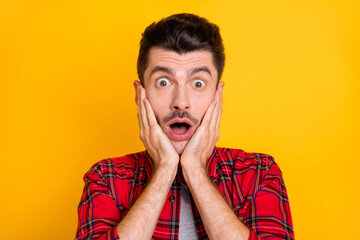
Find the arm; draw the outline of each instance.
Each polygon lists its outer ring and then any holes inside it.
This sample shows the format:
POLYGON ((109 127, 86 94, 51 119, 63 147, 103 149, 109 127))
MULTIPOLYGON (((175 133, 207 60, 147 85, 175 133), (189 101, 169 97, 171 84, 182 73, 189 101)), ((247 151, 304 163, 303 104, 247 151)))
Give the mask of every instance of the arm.
MULTIPOLYGON (((291 213, 287 193, 280 169, 274 161, 266 156, 268 164, 262 166, 264 172, 264 176, 258 176, 255 178, 261 178, 261 180, 249 202, 245 204, 246 208, 238 208, 234 214, 208 176, 206 171, 202 171, 194 173, 188 172, 187 181, 197 207, 204 223, 210 239, 218 239, 217 233, 220 239, 243 239, 238 236, 243 236, 242 232, 248 232, 248 237, 242 238, 251 240, 270 239, 278 240, 283 239, 294 239, 294 233, 291 213), (216 228, 214 232, 212 228, 216 228)), ((240 161, 235 168, 242 169, 240 161)), ((256 168, 258 164, 254 162, 256 168)))
POLYGON ((210 179, 205 169, 194 169, 184 171, 183 173, 195 202, 208 235, 210 239, 225 239, 229 240, 233 239, 242 240, 248 239, 249 233, 249 229, 238 219, 214 185, 210 179))
POLYGON ((209 178, 206 169, 206 161, 210 155, 219 137, 219 127, 221 115, 222 97, 222 93, 223 83, 219 83, 219 86, 215 96, 215 100, 210 105, 201 124, 187 145, 181 157, 181 162, 184 178, 188 185, 205 227, 210 239, 248 239, 249 234, 249 230, 237 217, 232 211, 209 178))
POLYGON ((256 187, 256 191, 245 212, 240 209, 237 210, 237 215, 242 217, 243 221, 250 229, 250 239, 263 239, 260 237, 266 237, 266 239, 294 239, 294 235, 292 219, 287 193, 280 169, 277 164, 273 161, 272 157, 266 156, 261 156, 258 160, 262 165, 263 163, 264 174, 258 187, 256 187))
POLYGON ((174 175, 164 167, 159 167, 153 174, 147 186, 127 213, 128 207, 126 203, 116 201, 114 194, 109 185, 117 185, 117 189, 124 189, 126 197, 127 193, 128 179, 120 179, 118 173, 114 173, 114 170, 109 168, 110 162, 104 160, 95 165, 84 177, 85 185, 82 198, 78 209, 79 219, 79 224, 76 237, 76 240, 85 239, 95 239, 99 240, 112 239, 144 239, 150 239, 152 235, 157 221, 164 204, 166 198, 174 175))
POLYGON ((222 97, 221 88, 224 85, 219 84, 220 92, 219 89, 215 97, 215 101, 211 103, 204 117, 203 121, 187 145, 181 157, 181 162, 184 178, 188 185, 205 227, 210 239, 263 239, 260 237, 265 237, 273 239, 294 239, 291 216, 286 190, 283 182, 280 170, 275 163, 269 164, 269 168, 262 180, 261 184, 254 193, 255 195, 252 199, 245 213, 240 213, 240 208, 236 214, 235 214, 225 201, 222 196, 209 178, 206 168, 206 162, 210 155, 219 137, 219 127, 221 112, 222 97), (243 218, 243 222, 239 220, 243 218))
POLYGON ((151 180, 147 186, 125 217, 117 226, 116 231, 120 239, 150 239, 153 234, 155 227, 164 204, 173 180, 176 174, 176 170, 169 171, 165 168, 161 168, 156 171, 152 176, 151 180))
POLYGON ((75 240, 92 239, 104 240, 107 239, 117 239, 116 226, 117 224, 123 216, 125 212, 118 209, 116 201, 115 201, 107 184, 104 180, 107 173, 107 168, 108 162, 104 160, 93 166, 84 176, 85 185, 78 209, 78 221, 79 221, 75 240))
POLYGON ((138 110, 138 117, 140 129, 140 137, 148 152, 152 160, 152 176, 147 186, 125 216, 122 216, 114 199, 111 195, 102 175, 101 171, 95 169, 88 174, 82 200, 79 209, 79 227, 76 240, 85 239, 145 239, 151 239, 157 222, 172 183, 176 175, 179 159, 179 157, 172 145, 157 123, 156 119, 149 102, 146 98, 145 91, 138 82, 134 83, 136 91, 138 110))
POLYGON ((179 160, 179 156, 173 147, 171 143, 157 123, 156 119, 150 104, 146 97, 145 89, 136 80, 134 83, 138 107, 138 117, 140 129, 140 138, 153 160, 152 169, 153 174, 148 185, 122 221, 117 226, 116 231, 121 239, 150 239, 153 234, 156 224, 166 199, 168 193, 176 174, 179 160))

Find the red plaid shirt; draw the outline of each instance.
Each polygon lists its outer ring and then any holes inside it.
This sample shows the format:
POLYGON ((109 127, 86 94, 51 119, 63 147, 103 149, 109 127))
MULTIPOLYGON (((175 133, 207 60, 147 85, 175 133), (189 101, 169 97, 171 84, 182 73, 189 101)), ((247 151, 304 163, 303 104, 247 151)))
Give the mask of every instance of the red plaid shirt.
MULTIPOLYGON (((208 174, 226 201, 238 217, 250 230, 250 239, 294 239, 293 227, 288 198, 281 171, 271 156, 257 153, 247 153, 241 150, 221 148, 214 148, 214 152, 208 160, 208 174)), ((79 222, 76 239, 101 239, 105 240, 119 239, 116 230, 116 226, 126 214, 144 189, 151 176, 151 160, 145 151, 121 157, 103 160, 94 165, 84 176, 85 186, 78 210, 79 222)), ((168 194, 153 235, 153 239, 178 239, 181 191, 181 181, 178 173, 168 194)), ((192 198, 191 202, 198 239, 208 239, 205 229, 198 211, 192 198)))

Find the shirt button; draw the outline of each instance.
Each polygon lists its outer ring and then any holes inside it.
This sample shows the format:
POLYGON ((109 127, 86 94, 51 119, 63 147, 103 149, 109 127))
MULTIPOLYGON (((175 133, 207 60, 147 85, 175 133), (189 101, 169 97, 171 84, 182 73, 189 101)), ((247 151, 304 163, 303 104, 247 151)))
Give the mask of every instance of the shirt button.
POLYGON ((169 201, 173 203, 175 201, 175 197, 174 196, 170 196, 169 199, 169 201))

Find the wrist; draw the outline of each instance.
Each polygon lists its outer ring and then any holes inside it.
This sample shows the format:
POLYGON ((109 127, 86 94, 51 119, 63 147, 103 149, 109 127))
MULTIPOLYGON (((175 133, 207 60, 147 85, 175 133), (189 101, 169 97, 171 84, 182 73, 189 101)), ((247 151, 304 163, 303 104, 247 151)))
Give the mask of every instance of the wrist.
POLYGON ((168 161, 164 161, 160 163, 156 164, 152 166, 152 175, 159 175, 164 176, 169 175, 175 177, 177 171, 178 165, 178 160, 176 161, 172 161, 168 159, 168 161))
POLYGON ((200 183, 201 179, 209 179, 207 171, 202 165, 199 164, 189 165, 184 164, 186 165, 181 165, 182 169, 182 173, 185 181, 188 183, 189 183, 192 181, 199 183, 200 183))
POLYGON ((183 170, 190 173, 191 172, 195 173, 201 171, 206 170, 206 164, 203 164, 204 160, 203 162, 202 159, 192 156, 193 157, 181 156, 180 163, 181 161, 181 166, 183 170))

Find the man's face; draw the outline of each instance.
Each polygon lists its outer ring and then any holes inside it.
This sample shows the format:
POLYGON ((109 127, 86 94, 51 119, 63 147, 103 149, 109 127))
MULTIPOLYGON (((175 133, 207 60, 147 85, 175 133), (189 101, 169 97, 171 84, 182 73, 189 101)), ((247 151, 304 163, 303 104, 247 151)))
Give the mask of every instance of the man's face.
POLYGON ((212 60, 212 55, 210 51, 196 51, 183 54, 180 55, 173 51, 165 50, 161 48, 151 48, 149 55, 148 66, 144 73, 144 84, 146 91, 147 98, 150 102, 158 122, 164 132, 170 140, 178 153, 182 153, 187 143, 198 127, 201 123, 203 117, 209 105, 214 98, 216 90, 218 74, 212 60))

